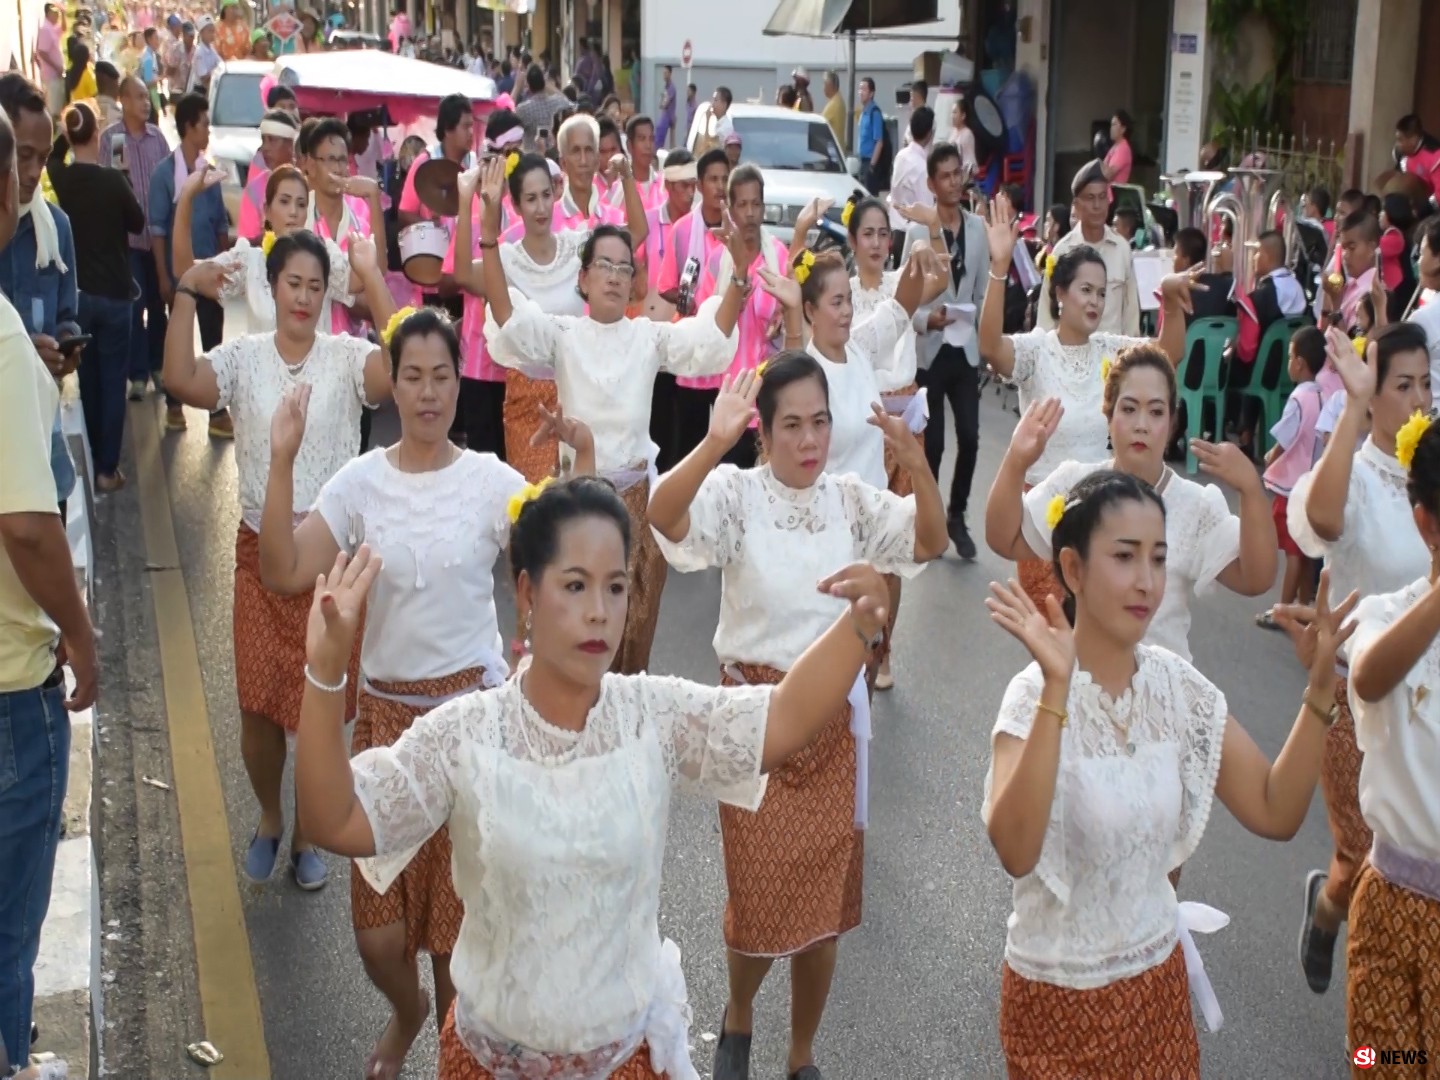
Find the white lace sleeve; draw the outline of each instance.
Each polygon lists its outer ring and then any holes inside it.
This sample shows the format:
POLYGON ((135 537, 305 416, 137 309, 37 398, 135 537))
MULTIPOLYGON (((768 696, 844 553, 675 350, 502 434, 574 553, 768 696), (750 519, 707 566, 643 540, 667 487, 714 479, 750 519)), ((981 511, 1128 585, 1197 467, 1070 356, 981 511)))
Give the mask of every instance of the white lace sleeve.
POLYGON ((1318 534, 1309 521, 1307 507, 1317 473, 1318 466, 1303 475, 1294 486, 1287 505, 1287 527, 1293 540, 1307 556, 1319 559, 1329 555, 1333 547, 1344 542, 1346 536, 1352 534, 1356 512, 1363 510, 1364 488, 1353 468, 1346 500, 1341 536, 1336 542, 1327 541, 1318 534))
POLYGON ((870 360, 875 371, 889 371, 895 368, 897 360, 897 347, 904 333, 911 332, 911 323, 902 306, 892 297, 880 302, 871 315, 852 328, 850 339, 870 360))
POLYGON ((1228 707, 1223 693, 1193 666, 1174 654, 1158 649, 1154 652, 1173 670, 1172 686, 1176 687, 1171 706, 1176 711, 1170 720, 1176 725, 1182 798, 1178 827, 1170 859, 1170 870, 1180 866, 1194 853, 1204 832, 1213 802, 1228 717, 1228 707))
POLYGON ((1015 356, 1012 378, 1018 385, 1025 386, 1031 382, 1040 363, 1047 335, 1052 331, 1037 328, 1026 333, 1009 336, 1015 356))
POLYGON ((509 291, 513 312, 502 329, 495 320, 492 307, 486 304, 485 325, 485 340, 492 358, 498 365, 509 368, 535 367, 553 369, 559 344, 560 325, 556 318, 543 312, 537 305, 512 286, 509 291))
POLYGON ((365 382, 365 373, 370 357, 376 352, 378 347, 365 338, 355 337, 348 334, 340 334, 331 338, 333 346, 342 352, 344 359, 344 368, 349 374, 356 397, 362 406, 374 409, 380 403, 371 403, 367 397, 365 382))
POLYGON ((924 569, 924 565, 915 561, 916 527, 916 501, 913 495, 902 498, 889 491, 875 488, 852 473, 828 478, 838 485, 855 541, 863 559, 871 563, 878 571, 912 579, 924 569))
POLYGON ((1155 342, 1148 338, 1108 333, 1097 333, 1092 335, 1092 339, 1099 347, 1103 356, 1108 356, 1113 359, 1118 357, 1121 353, 1131 348, 1142 346, 1154 346, 1155 342))
POLYGON ((417 719, 394 745, 366 750, 351 761, 355 793, 369 821, 375 841, 375 856, 355 861, 362 875, 377 892, 385 892, 424 844, 449 819, 455 800, 455 781, 463 729, 474 722, 477 705, 483 707, 484 694, 474 694, 451 701, 417 719))
POLYGON ((247 368, 247 354, 250 349, 251 335, 231 339, 205 355, 216 377, 218 396, 216 410, 229 408, 233 402, 238 389, 240 373, 247 368))
POLYGON ((683 318, 675 322, 650 324, 657 330, 658 360, 661 369, 677 376, 694 377, 712 376, 724 373, 733 361, 738 347, 738 332, 734 328, 729 335, 722 333, 715 320, 723 299, 718 295, 705 299, 693 317, 683 318))
POLYGON ((1051 540, 1053 530, 1048 523, 1049 506, 1055 495, 1066 495, 1081 480, 1099 467, 1074 461, 1065 461, 1048 476, 1022 496, 1023 510, 1021 524, 1022 536, 1035 556, 1048 560, 1054 557, 1051 540))
MULTIPOLYGON (((1434 692, 1440 685, 1440 650, 1433 644, 1386 698, 1374 703, 1366 703, 1351 692, 1350 705, 1354 720, 1357 744, 1364 753, 1378 750, 1388 743, 1391 724, 1411 716, 1428 725, 1435 725, 1440 718, 1440 695, 1434 692)), ((1362 600, 1354 612, 1356 630, 1347 645, 1352 666, 1400 616, 1431 588, 1427 582, 1421 582, 1395 593, 1373 595, 1362 600)))
MULTIPOLYGON (((1037 706, 1043 691, 1044 680, 1038 664, 1033 662, 1012 679, 1004 695, 996 722, 992 730, 992 745, 995 737, 1003 734, 1027 741, 1033 725, 1037 706)), ((1070 890, 1064 846, 1063 786, 1057 780, 1049 820, 1039 859, 1032 873, 1052 892, 1062 905, 1069 902, 1070 890)), ((990 818, 994 769, 993 753, 985 779, 982 816, 988 828, 990 818)), ((1069 733, 1067 728, 1062 733, 1061 768, 1063 768, 1069 733)))
POLYGON ((251 247, 244 238, 240 238, 234 247, 208 260, 227 271, 228 277, 223 281, 216 299, 222 303, 240 298, 248 292, 247 283, 249 279, 249 261, 257 256, 263 261, 263 255, 258 249, 251 247))
POLYGON ((1240 557, 1241 520, 1231 512, 1222 489, 1209 485, 1197 485, 1200 494, 1180 523, 1191 543, 1191 566, 1186 569, 1186 575, 1193 581, 1196 594, 1201 595, 1213 590, 1217 576, 1240 557))
POLYGON ((740 556, 745 534, 743 487, 748 481, 737 467, 727 464, 720 466, 704 479, 689 509, 689 530, 682 540, 674 543, 652 528, 656 542, 669 564, 681 573, 727 566, 740 556))
POLYGON ((673 677, 640 675, 642 712, 655 726, 669 776, 680 790, 709 797, 747 810, 757 810, 763 798, 766 783, 761 773, 765 735, 773 686, 712 687, 673 677))
POLYGON ((330 300, 348 307, 354 306, 356 296, 348 291, 352 272, 348 253, 332 240, 326 238, 325 244, 330 264, 330 270, 327 295, 330 300))

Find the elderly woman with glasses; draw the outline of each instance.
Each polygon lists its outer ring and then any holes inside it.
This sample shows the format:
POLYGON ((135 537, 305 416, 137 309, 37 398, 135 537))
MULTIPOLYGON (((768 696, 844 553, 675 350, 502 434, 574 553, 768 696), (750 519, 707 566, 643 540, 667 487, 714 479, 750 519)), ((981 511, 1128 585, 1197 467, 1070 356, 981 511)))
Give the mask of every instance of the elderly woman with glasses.
MULTIPOLYGON (((659 371, 698 376, 724 373, 737 350, 736 321, 751 283, 737 273, 723 294, 709 298, 694 317, 670 323, 626 317, 636 270, 631 234, 613 225, 600 225, 582 245, 576 289, 589 308, 586 315, 555 315, 509 288, 504 259, 481 257, 488 305, 485 334, 493 361, 503 366, 552 372, 564 414, 587 423, 594 435, 597 472, 614 483, 630 510, 635 541, 629 553, 630 597, 624 636, 612 669, 633 675, 647 668, 665 575, 665 561, 648 528, 646 514, 657 451, 648 434, 654 381, 659 371)), ((499 249, 505 162, 494 159, 485 166, 482 181, 482 256, 499 249)), ((721 232, 737 265, 747 265, 738 232, 728 220, 721 232)))

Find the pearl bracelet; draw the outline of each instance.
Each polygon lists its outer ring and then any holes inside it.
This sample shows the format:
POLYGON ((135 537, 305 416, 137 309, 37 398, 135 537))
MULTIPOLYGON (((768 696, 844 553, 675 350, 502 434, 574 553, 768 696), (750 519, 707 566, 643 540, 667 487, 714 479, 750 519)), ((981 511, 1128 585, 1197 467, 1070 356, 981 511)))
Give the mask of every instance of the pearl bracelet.
POLYGON ((320 682, 312 672, 308 662, 304 669, 305 680, 313 687, 322 692, 336 694, 343 692, 346 688, 348 683, 348 672, 342 674, 342 677, 338 684, 330 685, 320 682))

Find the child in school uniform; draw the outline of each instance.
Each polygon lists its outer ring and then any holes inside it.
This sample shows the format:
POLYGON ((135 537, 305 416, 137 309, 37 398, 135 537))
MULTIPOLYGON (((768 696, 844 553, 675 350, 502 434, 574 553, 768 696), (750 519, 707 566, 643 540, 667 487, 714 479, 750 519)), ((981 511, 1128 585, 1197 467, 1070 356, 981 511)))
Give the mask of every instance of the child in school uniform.
MULTIPOLYGON (((1321 438, 1317 430, 1324 402, 1323 389, 1317 380, 1326 364, 1326 341, 1323 333, 1316 327, 1303 327, 1291 338, 1288 371, 1295 385, 1281 417, 1270 431, 1277 442, 1265 456, 1264 484, 1273 496, 1272 507, 1280 551, 1286 556, 1281 602, 1287 604, 1312 602, 1316 576, 1313 560, 1307 558, 1290 535, 1287 524, 1288 499, 1296 482, 1314 467, 1321 451, 1321 438)), ((1261 627, 1272 629, 1277 627, 1271 609, 1256 617, 1261 627)))

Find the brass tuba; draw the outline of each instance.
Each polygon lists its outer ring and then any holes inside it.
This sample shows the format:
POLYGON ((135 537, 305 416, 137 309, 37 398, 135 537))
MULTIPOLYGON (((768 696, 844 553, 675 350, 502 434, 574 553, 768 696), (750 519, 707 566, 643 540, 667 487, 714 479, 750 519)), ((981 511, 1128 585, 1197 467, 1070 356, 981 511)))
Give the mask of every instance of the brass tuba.
MULTIPOLYGON (((1224 179, 1225 174, 1217 171, 1197 171, 1162 176, 1160 180, 1167 185, 1169 195, 1168 202, 1177 215, 1176 231, 1187 228, 1198 228, 1204 231, 1206 217, 1205 209, 1209 203, 1215 185, 1224 179)), ((1167 241, 1173 246, 1175 236, 1169 236, 1167 241)))
MULTIPOLYGON (((1283 189, 1284 173, 1278 170, 1258 168, 1235 168, 1229 174, 1233 182, 1231 188, 1212 197, 1206 205, 1205 220, 1208 224, 1217 215, 1230 221, 1232 229, 1232 270, 1236 287, 1243 294, 1248 294, 1255 286, 1252 256, 1262 234, 1272 228, 1276 215, 1284 208, 1287 225, 1287 262, 1292 249, 1290 233, 1294 231, 1293 218, 1296 208, 1291 207, 1283 189)), ((1207 265, 1207 270, 1214 271, 1216 250, 1212 248, 1207 265)))

